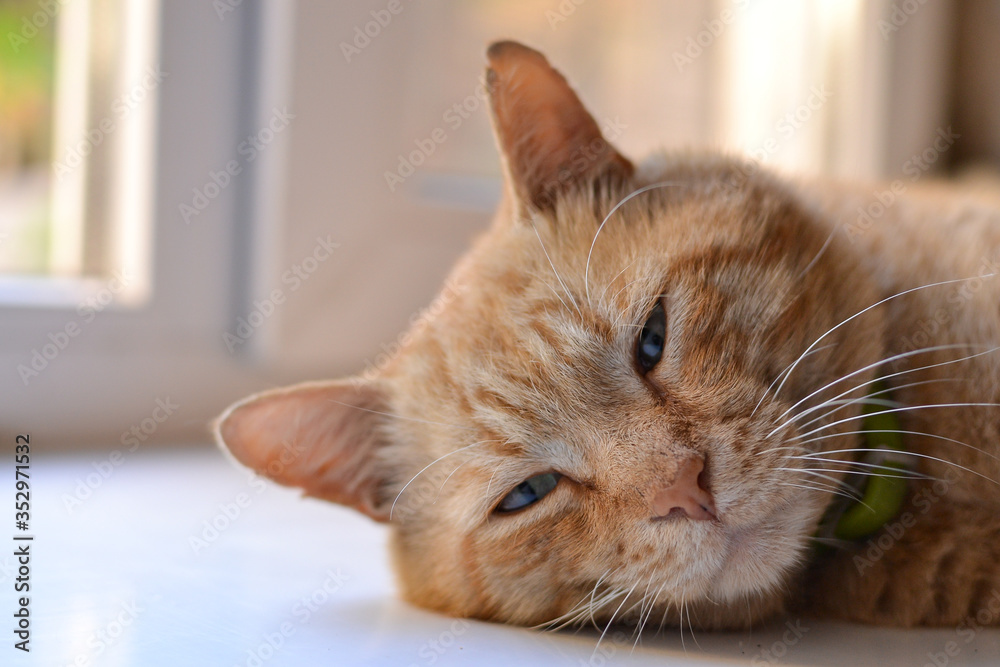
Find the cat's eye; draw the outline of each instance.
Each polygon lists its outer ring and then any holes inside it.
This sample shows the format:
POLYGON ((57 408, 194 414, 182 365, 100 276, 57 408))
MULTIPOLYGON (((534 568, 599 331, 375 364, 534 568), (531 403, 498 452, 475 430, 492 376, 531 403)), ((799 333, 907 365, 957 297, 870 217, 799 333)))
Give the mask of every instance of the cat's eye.
POLYGON ((495 511, 499 513, 506 513, 522 509, 539 501, 556 487, 560 478, 558 473, 551 472, 534 476, 520 483, 501 500, 495 511))
POLYGON ((657 301, 641 331, 637 340, 635 353, 638 366, 643 376, 655 367, 662 357, 666 338, 666 315, 661 301, 657 301))

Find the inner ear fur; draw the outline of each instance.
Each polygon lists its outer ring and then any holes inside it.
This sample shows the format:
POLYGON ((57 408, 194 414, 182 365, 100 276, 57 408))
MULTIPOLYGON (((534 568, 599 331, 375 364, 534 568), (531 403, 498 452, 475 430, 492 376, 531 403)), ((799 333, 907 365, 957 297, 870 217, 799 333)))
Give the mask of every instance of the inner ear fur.
POLYGON ((386 444, 381 426, 387 408, 383 390, 374 381, 342 380, 331 382, 305 383, 257 394, 235 404, 225 411, 215 424, 216 439, 239 461, 255 471, 284 485, 301 488, 309 495, 352 507, 378 521, 388 521, 390 500, 386 491, 389 475, 379 451, 386 444))
POLYGON ((627 181, 635 171, 633 165, 604 138, 598 125, 562 75, 552 67, 541 53, 514 41, 501 41, 491 45, 487 52, 489 66, 486 72, 486 82, 490 98, 493 126, 508 182, 518 203, 540 210, 552 210, 560 195, 574 188, 595 188, 604 183, 612 184, 627 181))

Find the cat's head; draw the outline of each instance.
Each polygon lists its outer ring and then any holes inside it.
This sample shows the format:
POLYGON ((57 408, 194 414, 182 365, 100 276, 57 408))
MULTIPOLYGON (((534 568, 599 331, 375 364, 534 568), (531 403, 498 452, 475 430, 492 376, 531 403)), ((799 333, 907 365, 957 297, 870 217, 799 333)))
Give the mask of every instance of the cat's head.
MULTIPOLYGON (((311 383, 253 396, 229 409, 218 422, 219 439, 246 465, 307 493, 355 508, 392 526, 394 559, 404 597, 417 604, 452 614, 527 624, 561 620, 636 620, 642 612, 675 621, 685 605, 695 626, 737 626, 779 609, 808 551, 812 535, 836 484, 837 474, 798 472, 828 467, 793 455, 849 447, 849 439, 801 437, 819 425, 859 414, 857 404, 803 427, 824 409, 788 425, 786 419, 822 402, 809 393, 878 359, 882 324, 873 314, 834 327, 876 300, 870 280, 839 238, 781 182, 739 161, 710 156, 657 156, 638 168, 611 147, 566 82, 539 53, 510 41, 491 46, 486 80, 508 188, 497 220, 455 268, 442 297, 404 338, 399 353, 377 373, 335 382, 311 383)), ((820 433, 842 434, 857 426, 845 422, 820 433)), ((869 379, 865 371, 844 389, 869 379)))

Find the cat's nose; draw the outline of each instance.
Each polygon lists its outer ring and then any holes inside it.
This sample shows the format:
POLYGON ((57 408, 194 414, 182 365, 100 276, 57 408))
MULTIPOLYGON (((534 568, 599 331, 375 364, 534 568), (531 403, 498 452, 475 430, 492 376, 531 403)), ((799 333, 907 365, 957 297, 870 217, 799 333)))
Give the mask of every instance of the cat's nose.
POLYGON ((693 520, 716 520, 716 509, 712 495, 705 487, 703 471, 705 466, 704 458, 699 456, 685 459, 681 461, 674 479, 665 486, 661 487, 654 486, 650 495, 650 504, 655 517, 665 517, 675 510, 679 510, 693 520))

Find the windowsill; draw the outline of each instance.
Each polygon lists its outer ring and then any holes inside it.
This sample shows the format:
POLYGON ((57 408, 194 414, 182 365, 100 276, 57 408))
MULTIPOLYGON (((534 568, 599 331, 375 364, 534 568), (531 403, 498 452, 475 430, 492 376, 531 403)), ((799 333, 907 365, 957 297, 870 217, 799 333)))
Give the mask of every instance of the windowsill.
MULTIPOLYGON (((970 637, 955 630, 894 630, 802 620, 806 631, 793 642, 786 641, 787 627, 721 634, 668 631, 658 638, 648 634, 634 651, 632 632, 610 630, 595 652, 597 632, 548 633, 444 617, 403 604, 395 594, 386 551, 386 531, 364 517, 268 483, 253 482, 215 449, 142 450, 111 459, 106 453, 32 458, 32 613, 31 664, 216 665, 471 665, 717 665, 769 663, 763 651, 777 645, 783 655, 773 661, 806 665, 920 665, 954 642, 959 652, 948 664, 990 665, 1000 653, 1000 630, 983 630, 970 637), (75 493, 86 496, 88 482, 90 494, 69 512, 64 503, 75 493)), ((11 590, 13 557, 0 555, 0 584, 11 590)), ((9 642, 0 652, 17 657, 12 664, 25 664, 9 642)))

